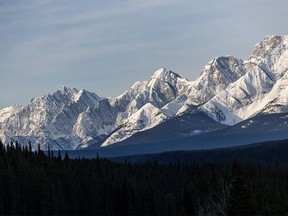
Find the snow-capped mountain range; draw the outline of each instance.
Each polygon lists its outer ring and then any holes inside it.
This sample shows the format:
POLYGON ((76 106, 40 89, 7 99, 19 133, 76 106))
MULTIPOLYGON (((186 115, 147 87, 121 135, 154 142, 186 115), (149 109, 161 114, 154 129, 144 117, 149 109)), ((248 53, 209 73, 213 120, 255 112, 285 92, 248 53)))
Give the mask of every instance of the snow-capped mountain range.
POLYGON ((30 140, 34 147, 39 143, 42 149, 67 149, 85 148, 91 145, 108 146, 123 141, 141 131, 145 131, 181 115, 194 111, 204 113, 215 121, 225 125, 234 125, 244 120, 260 114, 288 112, 288 36, 266 36, 263 41, 256 45, 251 56, 248 60, 243 60, 230 56, 217 57, 208 63, 194 82, 182 78, 177 74, 167 69, 160 68, 146 81, 138 81, 125 93, 115 98, 103 98, 83 89, 79 91, 74 88, 62 87, 54 93, 33 99, 27 106, 14 105, 0 110, 0 139, 6 143, 11 139, 19 141, 25 145, 30 140))

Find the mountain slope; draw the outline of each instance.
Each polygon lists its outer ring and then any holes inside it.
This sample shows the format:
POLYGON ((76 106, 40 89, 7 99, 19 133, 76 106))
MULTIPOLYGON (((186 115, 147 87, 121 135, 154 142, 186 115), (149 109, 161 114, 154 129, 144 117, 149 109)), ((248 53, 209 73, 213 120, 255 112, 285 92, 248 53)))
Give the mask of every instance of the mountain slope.
POLYGON ((164 114, 157 108, 150 103, 146 103, 144 106, 128 118, 123 124, 120 129, 119 129, 111 135, 109 137, 102 145, 102 146, 106 146, 126 139, 138 132, 152 128, 157 125, 158 125, 164 121, 164 120, 168 117, 164 114))
MULTIPOLYGON (((219 123, 208 117, 204 112, 200 112, 195 109, 188 113, 184 113, 183 115, 172 118, 168 118, 164 119, 162 123, 155 126, 144 131, 143 130, 137 133, 134 133, 126 139, 122 140, 115 140, 119 142, 115 145, 129 145, 151 143, 155 143, 176 140, 187 137, 195 136, 203 134, 207 134, 214 131, 218 131, 222 129, 229 127, 219 123)), ((89 148, 96 148, 93 145, 89 148)))
MULTIPOLYGON (((189 124, 189 123, 182 125, 183 129, 180 129, 178 125, 171 119, 164 123, 146 131, 135 134, 126 140, 123 141, 116 144, 103 147, 96 147, 90 146, 86 151, 81 152, 80 150, 77 154, 85 156, 85 155, 92 156, 88 151, 93 152, 95 158, 95 152, 104 157, 124 156, 165 152, 183 150, 196 150, 211 149, 244 145, 258 142, 262 142, 276 140, 288 139, 288 113, 274 114, 260 115, 243 121, 233 126, 221 126, 218 122, 218 125, 214 123, 215 130, 204 132, 206 131, 198 131, 196 124, 202 121, 199 119, 205 120, 204 125, 210 124, 213 128, 212 120, 207 117, 197 115, 189 117, 195 120, 193 126, 191 121, 187 128, 186 133, 181 134, 181 131, 185 131, 185 125, 189 124), (175 125, 174 129, 170 138, 170 128, 174 123, 175 125)), ((182 116, 177 121, 181 121, 182 116)))
MULTIPOLYGON (((0 138, 6 143, 11 139, 19 141, 24 144, 28 144, 29 140, 34 144, 34 149, 38 144, 44 149, 68 149, 85 148, 91 146, 106 146, 121 142, 136 136, 139 132, 143 133, 149 129, 175 121, 180 128, 181 121, 177 122, 178 117, 192 114, 194 117, 198 115, 216 124, 214 130, 223 128, 227 125, 234 125, 247 119, 261 114, 282 113, 288 112, 288 36, 267 36, 260 43, 256 44, 251 57, 247 60, 238 59, 232 56, 217 57, 208 63, 194 82, 182 78, 177 74, 167 69, 162 68, 158 70, 146 81, 138 81, 126 92, 115 98, 102 98, 83 89, 79 91, 74 88, 62 87, 55 92, 32 100, 27 106, 16 105, 0 110, 0 138)), ((184 127, 192 128, 200 123, 195 119, 191 117, 191 124, 183 120, 184 127)), ((171 134, 170 139, 174 139, 171 134)))
POLYGON ((226 88, 230 83, 234 82, 244 75, 246 71, 243 64, 243 60, 238 59, 232 56, 226 56, 222 57, 218 57, 209 62, 204 68, 200 74, 200 75, 196 80, 191 82, 190 88, 188 94, 188 98, 196 105, 200 105, 207 102, 217 94, 226 88))
POLYGON ((209 101, 200 108, 214 119, 225 124, 232 125, 262 112, 268 113, 287 112, 287 94, 288 58, 288 36, 281 37, 277 36, 267 36, 264 40, 256 45, 252 55, 249 60, 245 61, 243 64, 246 74, 234 82, 232 82, 222 91, 216 95, 209 101))
POLYGON ((47 149, 48 145, 52 149, 66 149, 85 148, 91 144, 100 143, 110 134, 111 138, 105 142, 111 144, 116 139, 123 139, 130 136, 126 134, 130 130, 132 134, 138 131, 147 129, 160 123, 168 116, 159 109, 178 98, 184 93, 189 82, 173 72, 166 69, 159 69, 148 81, 138 82, 133 85, 129 91, 118 97, 113 99, 100 98, 95 94, 82 89, 80 91, 74 88, 62 87, 53 94, 34 99, 26 106, 14 106, 1 110, 0 115, 0 125, 1 129, 0 136, 6 143, 11 138, 27 145, 30 140, 34 145, 34 149, 39 143, 42 149, 47 149), (117 130, 121 128, 121 132, 117 130), (113 131, 115 133, 112 137, 113 131))
POLYGON ((79 90, 72 88, 62 87, 52 95, 48 94, 40 98, 32 99, 28 105, 23 107, 16 107, 6 119, 1 111, 1 116, 4 120, 0 122, 1 128, 1 138, 7 142, 11 136, 18 140, 22 143, 28 143, 28 139, 32 141, 36 144, 40 144, 43 149, 47 149, 49 144, 52 149, 74 149, 82 142, 81 138, 88 139, 91 137, 98 135, 98 131, 105 126, 109 127, 115 121, 116 116, 110 105, 106 99, 102 99, 95 94, 84 90, 79 90))

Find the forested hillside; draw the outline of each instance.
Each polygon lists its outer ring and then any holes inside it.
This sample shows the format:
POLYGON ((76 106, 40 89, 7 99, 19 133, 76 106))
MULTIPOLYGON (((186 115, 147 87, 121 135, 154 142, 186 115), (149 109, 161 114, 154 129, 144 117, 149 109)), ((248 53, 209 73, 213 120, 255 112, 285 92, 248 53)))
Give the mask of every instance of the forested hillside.
MULTIPOLYGON (((234 160, 244 161, 248 162, 257 163, 261 162, 261 163, 269 165, 280 164, 284 167, 288 167, 288 139, 284 140, 278 140, 272 141, 262 142, 246 145, 232 147, 220 148, 201 150, 179 151, 174 151, 152 154, 133 155, 118 157, 111 157, 110 159, 116 162, 147 163, 156 162, 162 164, 173 164, 178 163, 182 165, 188 165, 194 162, 199 164, 214 163, 230 163, 234 160)), ((76 157, 78 152, 69 151, 69 155, 76 157)), ((93 154, 86 154, 87 156, 92 157, 93 154)))
POLYGON ((144 163, 118 163, 97 157, 93 159, 69 159, 67 154, 62 156, 49 151, 46 156, 41 150, 34 152, 28 147, 22 147, 17 143, 10 143, 6 148, 1 142, 0 149, 0 215, 7 215, 150 215, 285 215, 288 211, 288 170, 277 163, 268 166, 263 163, 234 161, 230 163, 207 163, 201 164, 193 163, 182 165, 178 163, 172 164, 144 163))

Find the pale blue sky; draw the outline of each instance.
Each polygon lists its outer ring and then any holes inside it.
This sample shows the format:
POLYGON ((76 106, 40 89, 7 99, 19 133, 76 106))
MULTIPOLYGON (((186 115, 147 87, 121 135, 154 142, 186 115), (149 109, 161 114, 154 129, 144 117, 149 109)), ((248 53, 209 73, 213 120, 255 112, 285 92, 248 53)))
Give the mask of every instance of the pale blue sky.
POLYGON ((101 96, 117 96, 128 90, 136 80, 145 80, 153 74, 155 70, 164 67, 179 73, 182 77, 191 80, 195 79, 205 65, 214 57, 224 55, 233 55, 237 57, 247 59, 251 54, 254 44, 262 40, 265 35, 283 35, 288 34, 288 0, 147 0, 143 1, 129 0, 103 0, 0 0, 0 108, 14 104, 27 104, 32 97, 37 97, 56 91, 60 86, 65 85, 80 89, 84 88, 101 96))

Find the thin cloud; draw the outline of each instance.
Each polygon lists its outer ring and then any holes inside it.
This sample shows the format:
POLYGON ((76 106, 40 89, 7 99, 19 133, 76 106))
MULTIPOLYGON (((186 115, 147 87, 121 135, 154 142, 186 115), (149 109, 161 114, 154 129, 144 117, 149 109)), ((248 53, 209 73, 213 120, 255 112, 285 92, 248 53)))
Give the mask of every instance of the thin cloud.
MULTIPOLYGON (((146 1, 142 3, 137 3, 130 1, 126 1, 125 4, 118 4, 114 7, 102 10, 100 9, 83 14, 81 13, 77 16, 72 16, 72 14, 66 13, 65 18, 57 16, 47 16, 47 11, 60 13, 66 8, 62 6, 60 10, 54 10, 53 4, 49 4, 49 1, 38 4, 31 0, 30 5, 25 5, 24 9, 7 7, 6 11, 17 13, 25 10, 25 14, 30 10, 34 10, 44 5, 46 6, 39 13, 45 16, 39 18, 27 15, 24 19, 18 19, 12 20, 12 25, 14 29, 27 29, 32 31, 35 27, 40 29, 33 34, 23 35, 23 39, 14 44, 11 44, 9 50, 1 60, 2 68, 8 69, 24 75, 29 71, 30 76, 33 74, 53 73, 53 68, 57 66, 94 58, 95 60, 104 56, 111 56, 135 50, 147 49, 150 45, 144 41, 140 43, 134 42, 133 37, 125 41, 118 40, 118 38, 123 38, 123 36, 112 35, 118 22, 107 20, 100 22, 98 20, 123 14, 134 13, 140 10, 153 8, 169 4, 173 1, 146 1), (45 26, 53 26, 53 31, 47 31, 45 26), (59 28, 56 26, 65 24, 71 24, 70 26, 59 28)), ((11 23, 7 22, 6 26, 9 30, 11 23)), ((128 37, 133 36, 133 32, 130 32, 128 37)))
POLYGON ((145 79, 151 75, 156 68, 167 67, 180 73, 182 77, 190 79, 195 77, 209 60, 216 56, 230 54, 239 57, 249 57, 253 46, 267 34, 287 34, 287 23, 288 15, 286 11, 288 4, 286 0, 265 1, 255 0, 221 0, 217 1, 205 0, 160 0, 136 1, 132 0, 116 1, 85 0, 81 1, 60 0, 55 1, 47 0, 22 0, 0 1, 0 69, 1 79, 0 106, 9 105, 2 89, 10 88, 8 83, 15 81, 12 91, 18 92, 21 97, 15 98, 16 103, 26 97, 25 101, 34 96, 32 91, 37 91, 37 86, 32 87, 35 81, 50 91, 59 85, 68 84, 81 84, 80 88, 87 88, 98 93, 98 87, 103 91, 100 95, 109 95, 109 91, 120 94, 135 81, 145 79), (24 83, 29 94, 21 95, 23 91, 18 87, 24 83), (113 81, 112 77, 120 77, 126 77, 120 82, 113 81), (111 82, 113 87, 106 88, 111 82))

